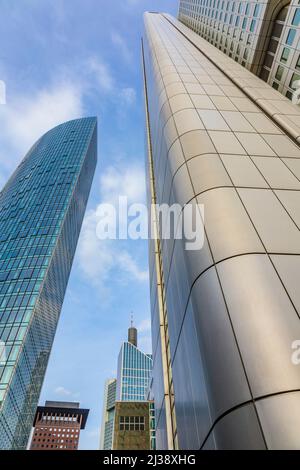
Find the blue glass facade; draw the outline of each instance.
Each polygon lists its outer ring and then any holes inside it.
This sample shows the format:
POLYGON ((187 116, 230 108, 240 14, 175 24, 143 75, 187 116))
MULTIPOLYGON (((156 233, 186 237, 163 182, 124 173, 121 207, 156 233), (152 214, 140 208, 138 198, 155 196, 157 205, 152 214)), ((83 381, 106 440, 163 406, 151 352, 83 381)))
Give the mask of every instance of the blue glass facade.
POLYGON ((117 401, 143 401, 147 400, 147 396, 152 370, 152 356, 149 354, 145 354, 132 344, 128 342, 124 342, 119 353, 118 363, 117 384, 117 401))
POLYGON ((26 448, 62 305, 80 230, 97 161, 97 119, 92 117, 70 121, 60 125, 43 135, 30 150, 0 193, 0 449, 22 449, 26 448))

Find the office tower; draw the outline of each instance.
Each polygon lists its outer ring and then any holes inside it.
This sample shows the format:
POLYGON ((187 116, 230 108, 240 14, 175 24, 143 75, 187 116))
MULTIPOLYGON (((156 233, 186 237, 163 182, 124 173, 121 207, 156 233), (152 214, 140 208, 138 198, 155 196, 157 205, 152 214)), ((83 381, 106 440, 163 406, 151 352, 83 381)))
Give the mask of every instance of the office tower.
POLYGON ((204 449, 294 449, 300 447, 300 369, 294 354, 298 345, 294 341, 300 338, 300 292, 297 284, 300 274, 300 148, 300 109, 277 91, 171 16, 155 13, 146 13, 143 43, 148 151, 148 204, 192 204, 195 210, 204 204, 204 244, 201 249, 186 250, 186 238, 162 238, 156 215, 152 217, 153 230, 158 236, 150 240, 150 265, 153 357, 153 392, 155 401, 157 448, 204 449))
POLYGON ((34 420, 34 429, 30 447, 30 450, 49 451, 53 450, 57 451, 66 450, 77 450, 79 444, 80 430, 85 428, 86 423, 89 413, 89 409, 81 409, 79 403, 75 402, 66 402, 46 401, 44 406, 38 406, 34 420))
POLYGON ((103 409, 101 430, 100 437, 100 450, 108 450, 112 449, 113 441, 113 432, 115 412, 116 393, 116 389, 117 379, 108 379, 105 383, 104 395, 103 402, 103 409))
POLYGON ((45 134, 34 144, 8 181, 0 194, 0 337, 2 349, 0 371, 0 449, 25 449, 29 438, 43 380, 62 305, 97 160, 97 119, 92 117, 70 121, 56 127, 45 134))
POLYGON ((292 83, 300 79, 300 6, 298 0, 294 0, 283 2, 279 0, 253 0, 249 1, 215 0, 181 0, 179 10, 179 20, 239 63, 259 76, 291 100, 295 88, 292 83))
POLYGON ((137 332, 135 328, 131 327, 128 331, 128 341, 123 343, 121 347, 118 359, 117 378, 117 391, 116 393, 118 401, 142 401, 146 399, 152 372, 152 355, 143 353, 137 346, 137 332))
POLYGON ((151 422, 153 410, 153 403, 148 401, 121 401, 116 402, 115 421, 114 433, 113 450, 146 450, 155 449, 153 440, 151 442, 151 422))
MULTIPOLYGON (((154 410, 153 401, 148 397, 152 370, 152 355, 143 353, 137 346, 137 330, 132 324, 128 331, 128 341, 123 343, 118 356, 117 379, 108 379, 105 384, 102 423, 100 438, 100 449, 105 450, 120 448, 125 449, 125 446, 136 440, 136 432, 141 431, 144 436, 140 444, 144 443, 145 432, 149 438, 145 438, 149 445, 148 449, 155 447, 154 410), (147 429, 122 429, 122 424, 120 430, 120 417, 127 413, 126 403, 128 406, 128 412, 133 409, 145 411, 147 407, 148 418, 144 423, 147 429), (122 444, 120 444, 119 437, 119 431, 122 431, 122 444), (117 415, 116 410, 120 410, 117 415), (134 431, 133 435, 130 431, 134 431)), ((134 422, 134 416, 132 418, 134 422)))

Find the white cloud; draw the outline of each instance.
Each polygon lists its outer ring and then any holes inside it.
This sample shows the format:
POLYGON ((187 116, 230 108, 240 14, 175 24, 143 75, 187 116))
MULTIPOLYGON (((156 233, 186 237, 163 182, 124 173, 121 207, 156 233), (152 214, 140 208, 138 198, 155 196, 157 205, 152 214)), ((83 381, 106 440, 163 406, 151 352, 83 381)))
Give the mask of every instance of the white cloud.
POLYGON ((55 394, 63 396, 71 396, 72 394, 72 392, 62 386, 58 386, 54 391, 55 394))
POLYGON ((125 104, 130 105, 134 104, 136 100, 136 92, 133 88, 129 87, 127 88, 123 88, 120 93, 120 97, 125 104))
POLYGON ((119 195, 128 197, 128 203, 143 203, 145 198, 145 192, 144 173, 142 167, 136 164, 132 164, 125 167, 120 163, 118 168, 111 166, 107 168, 100 178, 100 190, 101 198, 99 204, 87 213, 84 220, 81 236, 79 242, 78 253, 79 265, 86 278, 96 286, 105 290, 107 286, 107 281, 112 272, 115 280, 123 283, 131 279, 143 282, 148 279, 148 270, 141 268, 135 256, 130 252, 126 241, 114 240, 101 240, 97 238, 96 231, 97 225, 100 219, 99 212, 99 206, 103 203, 110 203, 116 207, 119 195))
POLYGON ((118 32, 114 31, 113 33, 112 31, 111 38, 112 42, 118 49, 125 62, 130 62, 132 59, 132 55, 126 41, 118 32))
POLYGON ((151 331, 151 322, 150 318, 145 318, 144 320, 140 321, 141 322, 137 325, 138 335, 138 345, 143 351, 147 353, 151 351, 152 350, 151 331))
POLYGON ((134 202, 142 203, 145 199, 145 176, 143 167, 141 165, 132 163, 129 165, 125 165, 120 163, 118 167, 109 166, 100 178, 100 182, 101 198, 102 202, 108 202, 115 203, 120 195, 127 196, 129 203, 136 203, 134 202))
POLYGON ((78 392, 73 392, 66 388, 62 386, 59 386, 54 389, 54 393, 62 397, 69 397, 73 399, 78 399, 80 395, 78 392))
POLYGON ((99 58, 92 57, 87 60, 82 68, 85 72, 81 77, 72 69, 63 69, 56 72, 56 77, 65 77, 47 86, 41 88, 33 93, 27 90, 20 94, 10 95, 6 105, 0 105, 0 145, 2 154, 0 161, 0 183, 1 187, 19 162, 37 139, 50 129, 63 122, 80 117, 84 114, 84 98, 86 92, 92 90, 97 93, 105 92, 113 99, 117 98, 124 106, 131 106, 136 100, 135 89, 128 87, 117 89, 115 80, 109 66, 99 58))
POLYGON ((4 179, 4 172, 6 180, 9 173, 15 168, 17 162, 23 158, 25 154, 37 139, 47 131, 57 125, 63 122, 71 119, 80 117, 83 113, 82 92, 81 88, 77 85, 65 82, 48 88, 44 88, 31 95, 16 96, 5 105, 0 107, 0 125, 1 129, 0 144, 2 150, 2 154, 0 170, 4 179), (5 154, 9 155, 9 158, 5 158, 5 154))
POLYGON ((125 251, 121 251, 118 255, 117 259, 119 266, 119 267, 129 274, 133 278, 139 281, 147 281, 148 279, 148 270, 141 270, 129 252, 125 251))
POLYGON ((149 318, 143 320, 138 324, 137 328, 140 333, 143 333, 151 331, 151 322, 149 318))
POLYGON ((134 88, 130 87, 121 87, 119 88, 109 65, 100 59, 95 57, 93 57, 88 59, 87 64, 87 73, 94 75, 96 84, 92 88, 97 91, 104 93, 111 96, 111 98, 116 98, 124 105, 129 106, 135 103, 136 97, 136 93, 134 88))
POLYGON ((97 210, 90 210, 86 216, 83 223, 82 232, 79 242, 78 251, 78 258, 79 266, 84 275, 93 285, 101 289, 102 292, 109 288, 107 282, 114 271, 114 281, 124 282, 124 280, 134 279, 141 282, 148 280, 148 271, 141 268, 130 252, 117 240, 99 240, 96 235, 96 230, 99 219, 97 210))
POLYGON ((97 83, 101 91, 110 92, 114 91, 114 79, 111 71, 109 66, 98 58, 93 57, 88 60, 88 67, 90 71, 95 74, 97 83))
POLYGON ((138 347, 143 351, 146 353, 151 353, 152 350, 151 335, 146 335, 148 336, 139 337, 138 340, 138 347))

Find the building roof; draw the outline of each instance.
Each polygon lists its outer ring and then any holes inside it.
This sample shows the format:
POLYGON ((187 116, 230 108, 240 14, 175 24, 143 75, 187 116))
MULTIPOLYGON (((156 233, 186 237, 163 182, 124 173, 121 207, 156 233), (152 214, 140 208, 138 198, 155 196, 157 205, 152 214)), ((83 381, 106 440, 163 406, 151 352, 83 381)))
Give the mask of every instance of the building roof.
MULTIPOLYGON (((79 417, 82 416, 81 429, 84 429, 85 427, 89 412, 89 409, 84 409, 74 406, 67 407, 65 402, 46 402, 46 406, 38 406, 36 412, 33 424, 34 427, 36 425, 37 419, 39 413, 50 414, 50 413, 63 414, 75 414, 79 417), (53 406, 49 405, 49 403, 53 403, 58 405, 59 406, 53 406)), ((75 406, 78 403, 74 403, 75 406)), ((71 402, 70 405, 72 404, 71 402)))

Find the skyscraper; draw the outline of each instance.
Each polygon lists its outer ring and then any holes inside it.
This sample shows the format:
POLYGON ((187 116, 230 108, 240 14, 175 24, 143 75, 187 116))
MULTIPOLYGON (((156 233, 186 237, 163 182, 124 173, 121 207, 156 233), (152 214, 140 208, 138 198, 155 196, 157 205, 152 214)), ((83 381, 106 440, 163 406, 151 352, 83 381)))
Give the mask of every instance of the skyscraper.
POLYGON ((120 401, 116 402, 113 450, 155 450, 155 436, 150 435, 154 432, 151 428, 152 412, 153 402, 147 401, 120 401))
POLYGON ((33 421, 44 376, 62 305, 97 160, 97 122, 95 117, 70 121, 56 127, 45 134, 35 143, 8 181, 0 194, 0 332, 1 347, 0 386, 0 449, 22 449, 26 448, 33 421))
POLYGON ((131 327, 128 331, 128 341, 123 343, 121 347, 118 359, 117 380, 117 391, 116 393, 118 401, 142 401, 146 399, 152 372, 152 355, 143 353, 137 346, 137 332, 135 328, 131 327))
POLYGON ((100 450, 108 450, 112 449, 114 423, 115 413, 116 393, 116 389, 117 379, 108 379, 105 383, 103 403, 102 422, 101 426, 100 441, 100 450))
POLYGON ((244 1, 222 0, 181 0, 179 10, 179 20, 239 63, 259 76, 291 100, 295 88, 292 83, 300 79, 300 8, 298 0, 285 1, 275 0, 254 0, 244 1))
MULTIPOLYGON (((119 422, 120 414, 128 414, 130 409, 134 409, 134 403, 140 402, 140 408, 137 403, 136 409, 144 412, 147 408, 147 413, 146 427, 151 425, 151 429, 142 430, 147 432, 147 436, 150 436, 149 445, 155 445, 155 434, 153 428, 153 421, 152 417, 153 411, 153 405, 148 400, 148 396, 152 370, 152 355, 143 353, 137 346, 137 330, 132 324, 128 331, 128 341, 124 342, 121 347, 118 358, 117 375, 117 379, 108 379, 105 384, 103 410, 100 440, 100 449, 105 450, 109 450, 113 448, 115 430, 118 434, 119 428, 119 422), (118 406, 119 413, 116 417, 116 407, 118 402, 124 402, 124 404, 118 406), (128 405, 127 411, 125 402, 131 402, 132 406, 128 405), (141 402, 145 402, 143 406, 141 402)), ((126 443, 130 442, 130 439, 126 443)))
POLYGON ((34 428, 30 446, 30 450, 41 451, 73 451, 78 449, 81 428, 84 429, 88 418, 89 410, 80 408, 79 403, 75 402, 68 402, 46 401, 45 406, 38 406, 33 423, 34 428))
POLYGON ((300 293, 297 284, 300 274, 300 148, 300 109, 281 94, 180 22, 168 15, 156 13, 146 13, 143 43, 143 56, 148 147, 148 204, 204 205, 204 246, 197 250, 186 250, 184 238, 162 238, 157 218, 152 216, 153 230, 158 236, 150 241, 150 260, 153 361, 153 390, 156 413, 157 449, 297 449, 300 445, 300 367, 293 358, 293 350, 300 335, 300 293))

